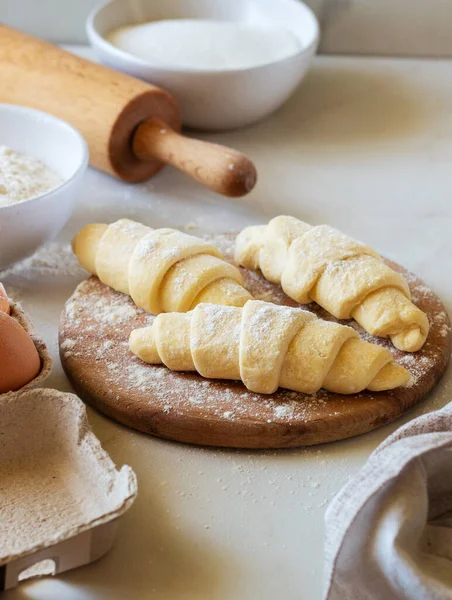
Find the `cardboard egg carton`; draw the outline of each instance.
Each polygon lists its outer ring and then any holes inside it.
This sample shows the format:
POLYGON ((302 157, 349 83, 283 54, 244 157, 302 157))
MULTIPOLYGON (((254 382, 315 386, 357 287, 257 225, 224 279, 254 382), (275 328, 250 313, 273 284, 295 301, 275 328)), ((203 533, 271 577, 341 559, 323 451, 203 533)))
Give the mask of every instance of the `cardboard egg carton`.
POLYGON ((50 373, 52 363, 44 343, 20 307, 13 304, 11 313, 31 335, 41 357, 42 369, 37 378, 18 391, 0 395, 0 591, 15 587, 19 582, 32 577, 58 573, 87 564, 103 556, 112 547, 119 517, 127 511, 137 495, 136 475, 128 465, 118 470, 91 430, 87 418, 85 406, 77 396, 50 389, 33 388, 50 373))

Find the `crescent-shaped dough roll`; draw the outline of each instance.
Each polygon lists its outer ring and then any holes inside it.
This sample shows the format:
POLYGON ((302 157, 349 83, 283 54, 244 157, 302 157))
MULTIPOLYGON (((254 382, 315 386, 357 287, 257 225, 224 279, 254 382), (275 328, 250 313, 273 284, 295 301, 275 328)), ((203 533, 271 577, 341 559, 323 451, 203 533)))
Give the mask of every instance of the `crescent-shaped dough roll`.
POLYGON ((235 258, 238 264, 250 269, 260 269, 267 280, 280 284, 287 295, 302 304, 314 301, 338 319, 354 318, 366 331, 375 336, 389 337, 396 348, 410 352, 418 351, 423 345, 429 332, 428 316, 412 303, 408 285, 404 277, 385 264, 377 252, 363 244, 326 225, 312 226, 289 216, 278 216, 265 225, 245 228, 237 237, 235 258))
POLYGON ((249 390, 258 393, 271 394, 281 387, 308 394, 316 393, 321 387, 340 394, 353 394, 363 390, 382 391, 409 384, 411 379, 409 372, 395 362, 390 351, 380 346, 362 341, 354 329, 340 324, 321 320, 310 312, 251 299, 242 307, 229 307, 203 303, 188 313, 168 313, 157 316, 151 326, 132 331, 129 342, 131 351, 145 362, 152 364, 164 364, 170 369, 178 371, 196 371, 205 378, 241 380, 249 390))
POLYGON ((173 229, 152 229, 140 223, 125 219, 109 224, 91 224, 84 227, 73 239, 72 248, 82 266, 112 288, 131 296, 136 305, 154 314, 162 312, 185 312, 202 302, 207 302, 242 307, 252 296, 243 286, 243 279, 238 269, 224 260, 220 251, 214 246, 200 239, 173 229))

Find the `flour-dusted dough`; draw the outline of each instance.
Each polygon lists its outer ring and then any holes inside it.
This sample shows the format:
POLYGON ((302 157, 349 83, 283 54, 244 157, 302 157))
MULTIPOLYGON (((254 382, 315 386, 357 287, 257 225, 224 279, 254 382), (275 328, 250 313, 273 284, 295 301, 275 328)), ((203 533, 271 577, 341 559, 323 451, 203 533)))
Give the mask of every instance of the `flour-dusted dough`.
POLYGON ((236 262, 249 269, 260 268, 265 278, 274 283, 280 284, 287 295, 302 304, 314 301, 338 319, 354 318, 366 331, 375 336, 390 337, 394 346, 403 351, 415 352, 423 346, 429 331, 428 317, 411 302, 409 287, 403 276, 385 265, 378 253, 371 248, 326 225, 311 226, 291 216, 279 216, 270 221, 268 225, 245 228, 236 239, 236 262))
POLYGON ((335 393, 352 394, 367 389, 374 391, 392 389, 410 383, 410 373, 394 361, 390 351, 377 345, 362 341, 353 328, 321 320, 310 312, 252 299, 242 307, 229 307, 203 303, 188 313, 170 313, 158 315, 151 326, 132 331, 129 342, 132 352, 144 361, 151 364, 163 364, 175 371, 196 371, 205 378, 241 380, 250 391, 271 395, 279 387, 310 394, 317 392, 322 387, 335 393))
POLYGON ((110 225, 102 224, 90 224, 83 228, 75 237, 72 244, 73 250, 82 266, 112 288, 131 296, 136 305, 155 314, 163 312, 185 312, 202 302, 208 302, 241 307, 252 297, 243 286, 243 279, 238 269, 224 260, 220 251, 214 246, 200 239, 173 229, 153 229, 125 218, 110 225))

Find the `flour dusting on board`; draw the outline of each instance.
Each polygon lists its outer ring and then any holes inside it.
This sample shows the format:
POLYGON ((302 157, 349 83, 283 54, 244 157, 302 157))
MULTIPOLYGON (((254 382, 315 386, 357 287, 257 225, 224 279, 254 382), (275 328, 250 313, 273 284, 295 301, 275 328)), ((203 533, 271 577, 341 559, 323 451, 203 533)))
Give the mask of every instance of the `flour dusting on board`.
MULTIPOLYGON (((64 363, 77 365, 78 361, 87 361, 99 367, 105 390, 118 406, 129 401, 128 394, 134 390, 149 398, 150 405, 162 414, 188 415, 195 406, 210 418, 232 423, 245 419, 261 423, 266 426, 271 424, 288 425, 294 420, 312 420, 323 414, 327 403, 331 403, 331 396, 322 389, 312 397, 281 389, 270 397, 250 392, 239 382, 205 380, 194 373, 181 373, 168 370, 162 365, 148 365, 133 355, 128 348, 128 338, 133 329, 150 325, 155 317, 135 306, 129 298, 104 286, 94 277, 80 284, 66 305, 61 328, 61 351, 64 363)), ((440 349, 428 340, 423 349, 415 354, 407 354, 396 350, 388 340, 371 337, 352 321, 347 323, 358 330, 362 338, 387 347, 394 355, 395 359, 412 373, 414 389, 431 376, 432 370, 442 358, 440 349)), ((264 298, 278 304, 298 306, 286 297, 280 288, 263 279, 259 273, 242 270, 246 286, 258 298, 264 298)), ((431 336, 444 336, 444 344, 448 345, 449 325, 447 315, 438 301, 438 308, 431 311, 431 336)), ((434 303, 435 295, 415 277, 409 277, 413 295, 421 303, 427 299, 434 303)), ((221 234, 212 240, 231 262, 234 249, 233 236, 221 234)), ((336 320, 318 306, 312 304, 303 307, 328 320, 336 320)), ((331 418, 341 415, 342 397, 336 397, 334 402, 335 410, 330 409, 331 418)), ((368 399, 376 396, 369 392, 363 392, 358 398, 368 399)))
MULTIPOLYGON (((131 388, 152 395, 153 402, 160 403, 162 412, 181 411, 188 405, 201 407, 221 419, 232 420, 242 416, 252 416, 257 419, 265 407, 267 422, 290 420, 296 405, 300 413, 301 407, 294 399, 298 394, 287 390, 279 390, 276 396, 264 396, 250 392, 240 383, 234 382, 220 383, 204 379, 195 374, 188 375, 171 371, 162 365, 154 366, 148 365, 132 355, 128 347, 128 337, 133 329, 151 324, 154 317, 134 305, 128 297, 109 290, 108 296, 103 296, 104 286, 93 278, 80 284, 72 297, 66 305, 62 334, 61 351, 65 359, 87 358, 104 369, 102 373, 105 383, 118 392, 117 397, 119 403, 131 388), (87 357, 85 341, 87 336, 92 338, 87 357), (121 339, 111 332, 115 330, 121 330, 121 339)), ((309 404, 305 408, 311 411, 325 403, 325 393, 322 389, 318 394, 309 397, 309 404)))

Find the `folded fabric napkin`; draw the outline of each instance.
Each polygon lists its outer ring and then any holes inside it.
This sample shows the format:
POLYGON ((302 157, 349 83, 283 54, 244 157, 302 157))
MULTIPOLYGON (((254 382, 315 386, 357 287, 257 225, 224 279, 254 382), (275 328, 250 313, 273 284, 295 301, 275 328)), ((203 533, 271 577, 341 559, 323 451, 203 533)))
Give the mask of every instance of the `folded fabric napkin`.
POLYGON ((325 577, 326 581, 325 600, 452 600, 452 402, 443 409, 420 417, 400 428, 378 447, 361 470, 336 496, 327 510, 326 519, 325 577))

